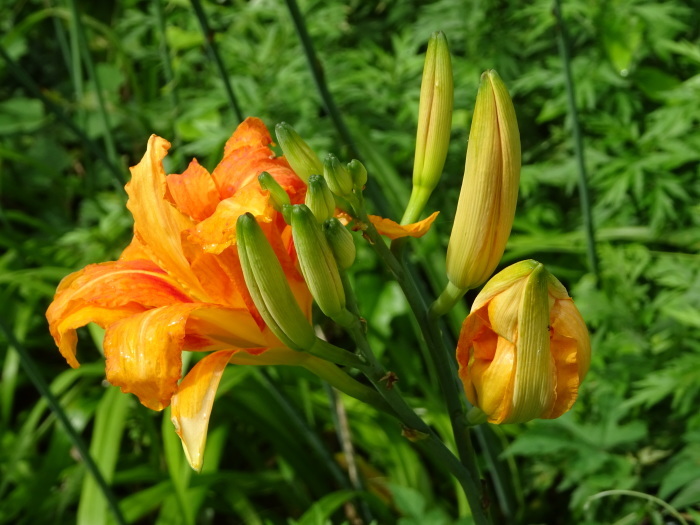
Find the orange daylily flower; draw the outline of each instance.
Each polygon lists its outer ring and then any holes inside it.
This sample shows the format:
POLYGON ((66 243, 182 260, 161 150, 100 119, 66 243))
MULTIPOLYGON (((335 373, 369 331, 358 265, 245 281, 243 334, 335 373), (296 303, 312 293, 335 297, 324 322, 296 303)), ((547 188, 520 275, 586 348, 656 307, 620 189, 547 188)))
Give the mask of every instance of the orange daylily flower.
POLYGON ((296 298, 305 314, 310 317, 311 297, 296 264, 290 229, 268 202, 268 194, 260 188, 256 177, 263 171, 269 172, 288 193, 293 203, 303 202, 305 186, 282 157, 276 158, 269 146, 272 140, 262 121, 250 117, 238 127, 226 144, 223 159, 211 174, 194 159, 185 172, 166 176, 162 162, 171 144, 153 134, 142 161, 131 169, 132 178, 125 188, 129 196, 127 206, 134 218, 134 239, 117 261, 91 265, 64 278, 47 313, 50 330, 62 355, 73 368, 79 366, 76 354, 76 329, 93 321, 105 329, 104 348, 107 380, 127 392, 134 393, 144 405, 158 411, 173 403, 173 420, 193 466, 198 469, 213 397, 222 370, 228 361, 258 364, 296 364, 302 357, 281 343, 264 324, 246 289, 235 244, 235 222, 242 213, 252 213, 259 220, 279 259, 296 298), (198 362, 181 383, 182 351, 186 350, 213 351, 198 362), (235 358, 242 353, 248 358, 235 358))

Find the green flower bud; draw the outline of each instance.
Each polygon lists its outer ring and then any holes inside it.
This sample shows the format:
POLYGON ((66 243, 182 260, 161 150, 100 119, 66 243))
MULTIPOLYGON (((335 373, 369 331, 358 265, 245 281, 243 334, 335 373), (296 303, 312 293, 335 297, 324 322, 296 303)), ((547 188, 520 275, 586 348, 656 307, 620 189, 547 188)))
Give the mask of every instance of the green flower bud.
POLYGON ((329 187, 333 193, 343 197, 351 194, 353 189, 353 181, 351 176, 346 167, 341 164, 337 157, 329 153, 324 160, 323 166, 324 170, 323 172, 329 187))
POLYGON ((356 248, 352 234, 348 230, 337 218, 333 217, 323 223, 322 229, 335 258, 339 268, 342 270, 349 268, 354 262, 356 255, 356 248))
POLYGON ((320 175, 311 175, 308 181, 308 188, 305 200, 305 204, 313 213, 319 225, 334 215, 335 209, 335 199, 324 178, 320 175))
POLYGON ((318 157, 315 153, 291 126, 283 122, 276 125, 276 136, 286 158, 294 172, 305 182, 306 182, 311 175, 323 173, 323 167, 318 157))
POLYGON ((310 209, 304 205, 294 205, 292 212, 292 218, 291 222, 293 238, 302 273, 312 295, 321 309, 327 316, 334 318, 345 312, 345 295, 337 264, 329 245, 310 209))
POLYGON ((364 165, 357 159, 353 159, 347 166, 352 178, 355 188, 359 189, 359 190, 363 189, 367 182, 368 178, 368 174, 366 169, 364 165))
POLYGON ((295 350, 308 350, 312 348, 317 339, 313 329, 300 308, 293 295, 284 272, 269 242, 252 214, 246 213, 238 218, 236 227, 238 252, 246 284, 253 301, 269 329, 286 345, 295 350))
POLYGON ((267 172, 262 172, 257 178, 262 189, 268 191, 270 194, 270 200, 272 203, 274 209, 279 212, 282 212, 283 206, 291 204, 287 193, 274 178, 274 177, 267 172))

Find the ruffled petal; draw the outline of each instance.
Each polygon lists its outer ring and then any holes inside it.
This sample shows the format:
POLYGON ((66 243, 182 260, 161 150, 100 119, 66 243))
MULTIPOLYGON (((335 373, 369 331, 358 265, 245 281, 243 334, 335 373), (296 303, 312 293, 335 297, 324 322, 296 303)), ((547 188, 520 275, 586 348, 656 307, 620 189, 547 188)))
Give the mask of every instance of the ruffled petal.
POLYGON ((238 217, 246 213, 252 213, 259 222, 270 222, 275 213, 269 202, 268 195, 256 184, 250 184, 231 197, 221 201, 212 215, 187 231, 188 240, 202 247, 203 250, 209 253, 218 254, 236 242, 236 225, 238 217))
POLYGON ((52 335, 61 353, 73 368, 79 365, 75 355, 77 339, 76 329, 89 323, 94 322, 104 327, 118 320, 149 309, 175 303, 188 303, 192 301, 177 282, 150 261, 140 260, 127 260, 91 265, 66 277, 60 283, 53 301, 47 311, 47 317, 52 335))
POLYGON ((192 468, 197 471, 201 470, 210 416, 216 392, 223 372, 235 350, 216 352, 206 356, 195 365, 181 382, 175 394, 172 398, 171 415, 171 420, 178 435, 181 439, 185 454, 192 468))
POLYGON ((369 215, 370 220, 380 234, 386 236, 392 240, 408 236, 416 238, 420 237, 426 234, 439 213, 438 210, 424 220, 414 223, 405 225, 401 225, 389 219, 373 215, 369 215))
POLYGON ((212 175, 218 187, 221 199, 225 199, 237 193, 240 189, 254 181, 261 172, 268 171, 289 194, 293 201, 295 196, 304 191, 305 187, 304 183, 292 170, 284 158, 275 158, 273 153, 269 146, 272 142, 271 136, 262 121, 256 118, 247 118, 235 131, 225 146, 224 157, 214 170, 212 175))
POLYGON ((201 221, 208 217, 214 212, 219 201, 219 193, 213 178, 205 168, 199 164, 197 160, 193 159, 183 174, 171 174, 166 177, 168 192, 171 201, 181 212, 197 221, 201 221))
POLYGON ((194 275, 184 254, 180 233, 192 227, 193 222, 166 200, 166 178, 162 164, 162 160, 170 147, 171 143, 153 134, 149 140, 146 153, 140 163, 131 168, 132 180, 125 186, 129 197, 127 205, 134 218, 134 231, 152 260, 156 262, 174 278, 191 294, 201 300, 206 299, 206 295, 195 275, 194 275))

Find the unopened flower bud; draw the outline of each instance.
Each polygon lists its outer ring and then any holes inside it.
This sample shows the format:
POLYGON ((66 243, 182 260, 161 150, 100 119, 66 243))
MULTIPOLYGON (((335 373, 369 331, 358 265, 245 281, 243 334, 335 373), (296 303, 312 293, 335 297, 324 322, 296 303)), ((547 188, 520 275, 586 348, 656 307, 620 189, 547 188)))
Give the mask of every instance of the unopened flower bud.
POLYGON ((309 208, 305 205, 294 205, 291 219, 293 239, 302 273, 312 295, 322 311, 331 318, 335 318, 345 311, 345 295, 337 264, 331 249, 316 220, 309 208))
POLYGON ((341 164, 337 157, 329 153, 324 159, 323 166, 324 170, 323 172, 329 187, 334 194, 344 197, 352 193, 353 187, 353 180, 347 168, 341 164))
POLYGON ((512 227, 517 200, 521 161, 520 140, 514 108, 506 87, 495 71, 491 70, 482 74, 469 138, 464 176, 454 223, 447 251, 447 274, 451 284, 460 289, 471 289, 483 283, 494 271, 502 256, 512 227))
POLYGON ((354 159, 348 163, 347 167, 353 181, 354 187, 359 190, 363 189, 367 182, 368 178, 368 174, 366 168, 358 159, 354 159))
POLYGON ((274 177, 267 172, 262 172, 257 178, 262 189, 268 191, 270 194, 270 201, 274 209, 279 212, 282 212, 283 206, 290 204, 290 199, 287 193, 274 178, 274 177))
POLYGON ((442 173, 448 150, 451 128, 454 93, 451 60, 446 37, 442 32, 436 32, 431 36, 426 53, 421 88, 413 174, 413 185, 411 197, 402 223, 415 221, 424 207, 430 195, 437 184, 442 173))
POLYGON ((312 174, 323 174, 323 167, 318 157, 315 153, 293 128, 288 124, 283 122, 278 124, 275 129, 278 142, 283 151, 284 155, 294 172, 295 172, 305 183, 312 174))
POLYGON ((319 175, 313 175, 309 177, 307 191, 305 201, 306 206, 311 210, 317 221, 320 224, 334 215, 335 209, 335 199, 323 176, 319 175))
POLYGON ((332 251, 339 268, 342 270, 349 268, 354 262, 356 255, 356 247, 352 235, 344 225, 336 218, 332 217, 323 223, 323 232, 332 251))
POLYGON ((552 419, 558 417, 570 409, 576 399, 579 387, 589 369, 591 348, 587 328, 575 305, 560 282, 537 261, 530 260, 517 263, 505 269, 491 279, 477 296, 470 312, 463 324, 457 349, 457 359, 460 365, 459 374, 470 402, 484 412, 491 423, 521 423, 536 418, 552 419))
POLYGON ((255 305, 263 319, 272 332, 286 345, 295 350, 310 350, 317 340, 313 329, 297 303, 290 288, 283 270, 268 240, 252 214, 247 213, 238 217, 236 230, 238 251, 246 285, 255 305))

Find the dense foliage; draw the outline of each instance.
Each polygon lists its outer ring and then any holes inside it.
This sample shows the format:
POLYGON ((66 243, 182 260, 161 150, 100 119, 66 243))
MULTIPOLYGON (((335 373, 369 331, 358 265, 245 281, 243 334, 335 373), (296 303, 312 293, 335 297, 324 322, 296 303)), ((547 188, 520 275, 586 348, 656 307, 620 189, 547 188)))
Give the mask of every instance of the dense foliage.
MULTIPOLYGON (((476 435, 497 513, 508 523, 677 523, 655 496, 680 511, 687 522, 700 522, 700 262, 700 14, 693 2, 567 0, 563 7, 590 188, 599 276, 589 270, 562 59, 550 0, 525 3, 463 0, 362 2, 303 2, 301 6, 328 85, 356 143, 357 152, 339 136, 318 95, 286 6, 270 0, 206 2, 203 6, 210 32, 205 35, 190 1, 106 1, 0 1, 0 144, 0 318, 37 365, 113 487, 128 523, 318 523, 351 519, 353 509, 382 523, 452 523, 467 507, 457 488, 404 438, 395 422, 348 398, 338 399, 312 375, 288 368, 228 367, 213 414, 205 467, 199 476, 189 469, 167 415, 151 412, 103 381, 100 330, 91 326, 80 343, 81 369, 68 370, 48 335, 44 312, 61 277, 89 263, 114 259, 129 240, 131 226, 122 187, 152 132, 173 140, 169 171, 180 172, 193 155, 211 169, 237 121, 207 43, 214 42, 243 115, 259 116, 270 126, 287 120, 320 152, 360 156, 369 168, 374 209, 398 219, 408 196, 424 47, 430 32, 443 29, 451 43, 456 87, 452 142, 441 185, 428 206, 443 211, 430 235, 410 244, 427 286, 444 286, 444 255, 463 169, 465 147, 480 71, 496 68, 513 94, 523 142, 523 171, 516 223, 503 264, 530 257, 545 263, 569 289, 590 326, 594 362, 575 409, 558 420, 482 429, 476 435), (358 498, 347 479, 342 418, 346 417, 364 491, 358 498), (620 489, 635 492, 605 495, 600 492, 620 489)), ((21 367, 19 349, 0 330, 0 523, 40 523, 53 516, 56 523, 108 523, 107 505, 69 439, 21 367)), ((374 343, 411 402, 446 439, 450 430, 434 374, 414 336, 411 315, 397 288, 359 237, 359 256, 351 272, 374 343)), ((466 311, 466 303, 450 319, 455 336, 466 311)), ((328 332, 342 346, 344 334, 328 332)))

